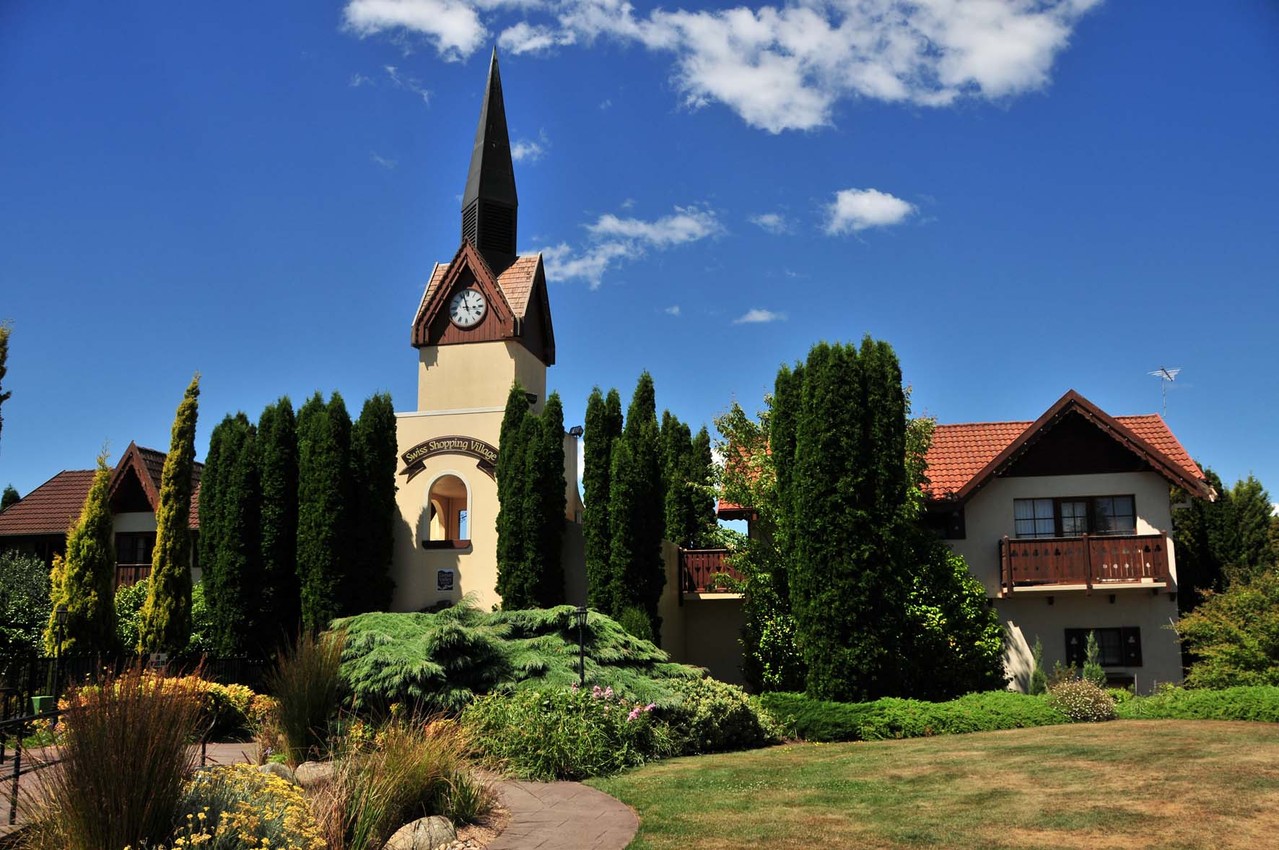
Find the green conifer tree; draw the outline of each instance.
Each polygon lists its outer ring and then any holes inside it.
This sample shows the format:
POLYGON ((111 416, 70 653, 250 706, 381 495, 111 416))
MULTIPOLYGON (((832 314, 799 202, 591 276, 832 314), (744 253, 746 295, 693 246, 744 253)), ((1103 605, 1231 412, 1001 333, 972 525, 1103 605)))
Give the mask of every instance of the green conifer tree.
MULTIPOLYGON (((189 526, 198 411, 199 373, 192 379, 176 412, 169 449, 163 466, 158 508, 156 514, 157 532, 147 598, 139 615, 139 649, 151 652, 181 652, 186 648, 191 631, 191 538, 189 526)), ((111 595, 112 617, 114 621, 114 599, 111 595)))
MULTIPOLYGON (((67 619, 62 631, 61 652, 80 654, 109 653, 117 649, 114 599, 115 557, 112 534, 113 528, 109 500, 111 473, 104 453, 98 456, 96 470, 87 496, 78 519, 68 532, 65 556, 55 561, 51 574, 51 602, 53 613, 60 605, 67 608, 67 619)), ((59 630, 52 612, 44 634, 44 646, 51 655, 58 650, 59 630)))
POLYGON ((905 401, 899 365, 889 345, 866 338, 859 350, 851 346, 819 344, 811 350, 803 372, 802 404, 796 418, 794 466, 786 475, 790 512, 804 520, 805 533, 793 535, 794 556, 789 572, 792 607, 807 670, 807 691, 816 698, 857 702, 902 692, 900 660, 909 577, 902 568, 898 533, 905 499, 905 401))
POLYGON ((255 642, 268 653, 296 637, 300 624, 300 594, 296 558, 298 515, 298 472, 296 420, 290 398, 283 397, 264 409, 258 423, 257 436, 261 509, 260 513, 261 569, 260 593, 257 620, 261 629, 255 642))
POLYGON ((689 545, 696 548, 710 546, 718 526, 715 502, 716 496, 714 487, 715 469, 710 434, 704 424, 693 438, 689 477, 691 489, 692 511, 694 532, 689 545))
POLYGON ((341 396, 335 391, 326 405, 318 391, 300 410, 298 416, 298 515, 297 564, 300 586, 302 624, 305 629, 313 632, 325 629, 343 610, 339 596, 349 550, 349 456, 351 423, 341 396))
POLYGON ((499 511, 496 519, 497 541, 497 574, 496 591, 502 599, 503 608, 510 610, 528 607, 532 594, 529 578, 528 511, 530 488, 527 474, 529 437, 537 425, 529 410, 529 405, 524 389, 516 381, 510 389, 500 430, 498 459, 495 470, 499 503, 499 511))
POLYGON ((565 603, 565 594, 562 549, 565 524, 566 503, 564 414, 559 394, 553 392, 548 398, 541 415, 536 441, 529 449, 531 490, 529 516, 537 520, 531 549, 535 554, 534 600, 536 607, 548 608, 565 603))
POLYGON ((221 655, 265 654, 270 648, 258 644, 262 634, 261 613, 262 578, 260 524, 261 496, 256 428, 243 412, 227 417, 214 430, 204 474, 214 482, 214 498, 207 511, 209 525, 205 525, 205 502, 201 500, 201 530, 210 534, 210 545, 202 547, 202 567, 212 632, 208 637, 221 655))
POLYGON ((366 400, 358 419, 352 427, 351 446, 351 476, 355 494, 352 555, 347 580, 347 596, 351 601, 350 614, 384 610, 389 607, 394 586, 390 573, 393 550, 394 524, 397 516, 395 475, 397 456, 396 427, 393 405, 389 393, 378 393, 366 400))
POLYGON ((1246 583, 1262 573, 1274 569, 1279 559, 1271 544, 1270 530, 1273 508, 1269 495, 1258 479, 1251 475, 1237 482, 1231 491, 1230 497, 1235 529, 1233 555, 1229 561, 1228 573, 1231 582, 1246 583))
POLYGON ((5 487, 2 495, 0 495, 0 512, 21 500, 21 496, 15 487, 10 484, 5 487))
POLYGON ((611 532, 609 514, 611 495, 611 459, 613 448, 622 431, 621 398, 615 389, 609 391, 607 401, 597 386, 588 399, 585 419, 583 457, 583 496, 584 504, 583 527, 587 584, 587 600, 590 608, 612 613, 616 590, 611 564, 611 532))
POLYGON ((632 606, 641 609, 649 618, 654 636, 660 640, 660 619, 656 609, 666 580, 661 548, 664 520, 659 434, 653 380, 646 370, 640 377, 627 414, 622 436, 614 447, 611 470, 610 526, 611 536, 610 560, 616 592, 613 610, 617 616, 632 606))

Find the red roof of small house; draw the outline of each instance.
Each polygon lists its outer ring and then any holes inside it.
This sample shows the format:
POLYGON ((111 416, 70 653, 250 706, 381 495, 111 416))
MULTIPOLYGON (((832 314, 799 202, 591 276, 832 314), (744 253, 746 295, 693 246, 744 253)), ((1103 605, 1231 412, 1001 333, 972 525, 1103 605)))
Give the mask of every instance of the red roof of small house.
POLYGON ((95 470, 64 470, 0 513, 0 536, 56 535, 65 533, 79 515, 92 482, 95 470))
POLYGON ((1199 497, 1216 498, 1201 471, 1158 414, 1111 417, 1072 389, 1037 420, 937 425, 926 457, 930 496, 935 499, 950 498, 963 500, 1005 469, 1031 444, 1069 413, 1080 414, 1139 456, 1174 484, 1199 497))
MULTIPOLYGON (((63 534, 78 518, 90 488, 95 471, 91 470, 64 470, 0 513, 0 537, 63 534)), ((131 443, 112 472, 111 491, 115 491, 130 470, 135 472, 153 510, 157 508, 165 453, 131 443)), ((196 462, 193 468, 193 490, 188 525, 193 530, 198 530, 198 505, 199 485, 203 464, 196 462)))

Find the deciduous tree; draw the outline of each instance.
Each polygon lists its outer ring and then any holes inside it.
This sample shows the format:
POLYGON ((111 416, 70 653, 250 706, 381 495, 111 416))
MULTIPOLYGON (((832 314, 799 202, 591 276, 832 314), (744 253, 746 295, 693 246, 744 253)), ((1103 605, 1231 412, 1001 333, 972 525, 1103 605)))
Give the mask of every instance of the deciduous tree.
MULTIPOLYGON (((163 466, 158 508, 156 512, 157 533, 147 598, 139 617, 139 640, 141 649, 153 652, 180 652, 186 648, 191 632, 191 540, 189 524, 198 411, 199 373, 191 381, 177 410, 172 428, 170 447, 163 466)), ((111 597, 111 619, 114 620, 114 601, 111 597)))

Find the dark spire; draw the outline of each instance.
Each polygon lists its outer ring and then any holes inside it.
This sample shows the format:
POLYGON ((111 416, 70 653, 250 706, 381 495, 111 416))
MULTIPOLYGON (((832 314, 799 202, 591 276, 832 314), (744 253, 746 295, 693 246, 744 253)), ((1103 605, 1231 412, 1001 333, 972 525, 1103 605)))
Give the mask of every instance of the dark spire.
POLYGON ((494 47, 467 180, 462 202, 462 238, 476 246, 496 272, 503 271, 516 257, 516 215, 518 204, 496 47, 494 47))

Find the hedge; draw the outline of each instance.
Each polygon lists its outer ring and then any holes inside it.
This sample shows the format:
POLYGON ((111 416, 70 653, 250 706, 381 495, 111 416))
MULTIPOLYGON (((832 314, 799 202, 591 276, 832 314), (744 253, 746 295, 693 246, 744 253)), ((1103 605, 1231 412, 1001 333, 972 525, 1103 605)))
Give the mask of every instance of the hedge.
POLYGON ((1117 717, 1125 719, 1186 719, 1279 722, 1279 686, 1240 686, 1216 690, 1177 688, 1170 688, 1156 695, 1135 697, 1117 705, 1117 717))

